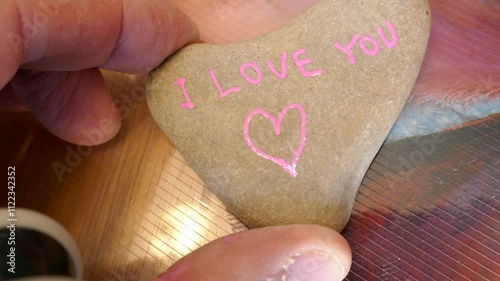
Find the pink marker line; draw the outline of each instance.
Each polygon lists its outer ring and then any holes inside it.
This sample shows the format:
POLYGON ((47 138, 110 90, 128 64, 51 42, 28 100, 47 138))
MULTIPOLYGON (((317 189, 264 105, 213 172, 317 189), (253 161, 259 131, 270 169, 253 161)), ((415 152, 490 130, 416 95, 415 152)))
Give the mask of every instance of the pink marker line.
POLYGON ((250 148, 253 151, 258 155, 280 166, 293 177, 297 176, 296 167, 306 143, 306 132, 307 116, 305 111, 301 104, 289 104, 280 113, 277 119, 275 118, 269 113, 263 109, 254 109, 247 117, 244 124, 244 136, 246 143, 250 148), (297 109, 301 116, 301 125, 300 127, 301 133, 299 145, 291 162, 286 161, 284 158, 273 156, 261 150, 253 142, 249 133, 249 128, 250 122, 255 115, 261 115, 267 119, 272 123, 277 136, 281 134, 281 126, 284 117, 291 108, 297 109))

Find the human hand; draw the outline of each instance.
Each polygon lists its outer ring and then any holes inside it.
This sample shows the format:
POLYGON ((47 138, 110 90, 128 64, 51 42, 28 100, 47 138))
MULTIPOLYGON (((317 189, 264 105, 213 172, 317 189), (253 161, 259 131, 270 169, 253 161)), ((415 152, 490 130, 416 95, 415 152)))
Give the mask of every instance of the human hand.
POLYGON ((66 0, 5 0, 0 2, 0 34, 4 35, 0 43, 0 109, 15 110, 28 110, 55 135, 69 142, 84 145, 95 145, 106 142, 117 133, 121 125, 120 113, 116 110, 104 80, 98 68, 130 73, 145 73, 154 68, 173 52, 184 45, 198 38, 198 32, 194 24, 180 11, 166 2, 158 0, 115 0, 103 1, 81 0, 72 1, 66 0), (90 143, 84 132, 99 130, 102 137, 90 143))

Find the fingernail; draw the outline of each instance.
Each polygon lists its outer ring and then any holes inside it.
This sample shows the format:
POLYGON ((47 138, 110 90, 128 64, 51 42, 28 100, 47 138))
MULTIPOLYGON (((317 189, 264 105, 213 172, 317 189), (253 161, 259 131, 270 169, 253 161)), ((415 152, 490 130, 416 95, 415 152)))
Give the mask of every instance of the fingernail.
POLYGON ((345 267, 340 264, 335 258, 325 252, 317 251, 311 251, 303 254, 298 254, 291 258, 288 266, 285 265, 285 274, 286 278, 282 278, 283 280, 290 281, 341 281, 347 274, 345 267))

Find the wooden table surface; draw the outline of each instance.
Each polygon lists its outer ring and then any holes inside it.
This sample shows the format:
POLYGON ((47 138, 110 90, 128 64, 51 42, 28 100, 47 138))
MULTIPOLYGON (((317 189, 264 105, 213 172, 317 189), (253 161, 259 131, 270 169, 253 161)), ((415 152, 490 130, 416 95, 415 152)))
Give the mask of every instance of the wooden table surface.
MULTIPOLYGON (((245 228, 207 188, 153 121, 143 95, 136 95, 144 90, 141 78, 106 72, 107 81, 119 103, 125 106, 122 129, 113 141, 97 147, 81 147, 64 142, 51 135, 27 113, 0 113, 0 168, 16 165, 17 206, 34 209, 53 217, 66 227, 78 243, 84 259, 87 280, 123 281, 128 280, 149 280, 162 272, 176 260, 209 241, 245 228)), ((499 242, 500 222, 499 198, 500 120, 498 116, 462 129, 430 136, 405 140, 384 146, 365 177, 356 202, 352 219, 344 233, 354 250, 352 271, 347 280, 500 280, 499 242)), ((302 1, 292 5, 285 1, 204 1, 193 6, 195 1, 174 1, 195 18, 201 27, 203 40, 210 42, 234 42, 263 33, 286 21, 317 1, 302 1), (260 17, 240 19, 227 33, 218 32, 218 25, 209 25, 210 15, 219 17, 219 22, 232 21, 230 9, 264 9, 270 9, 260 17)), ((5 206, 7 201, 2 199, 0 206, 5 206)))

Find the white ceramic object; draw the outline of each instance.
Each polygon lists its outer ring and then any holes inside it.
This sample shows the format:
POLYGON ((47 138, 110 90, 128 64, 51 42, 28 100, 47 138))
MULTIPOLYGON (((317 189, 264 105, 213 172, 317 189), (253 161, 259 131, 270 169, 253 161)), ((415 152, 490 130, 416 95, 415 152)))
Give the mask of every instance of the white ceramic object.
MULTIPOLYGON (((44 234, 52 238, 60 244, 65 249, 69 256, 73 265, 75 278, 70 277, 48 276, 34 277, 15 279, 15 281, 70 281, 83 280, 83 263, 81 255, 76 243, 67 230, 56 221, 48 216, 35 211, 21 208, 16 208, 15 211, 15 223, 16 229, 23 229, 36 231, 44 234)), ((9 212, 7 208, 0 208, 0 227, 3 229, 7 227, 12 221, 8 221, 13 218, 9 216, 9 212)))

